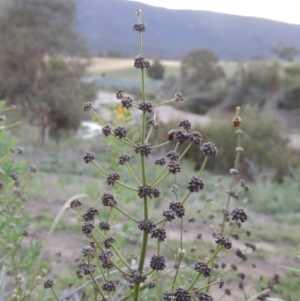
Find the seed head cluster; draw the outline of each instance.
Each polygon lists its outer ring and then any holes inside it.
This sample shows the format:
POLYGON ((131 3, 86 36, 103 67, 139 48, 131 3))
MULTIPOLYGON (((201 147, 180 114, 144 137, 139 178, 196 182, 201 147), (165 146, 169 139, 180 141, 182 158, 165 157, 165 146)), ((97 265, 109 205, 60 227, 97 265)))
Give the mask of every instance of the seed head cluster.
POLYGON ((93 109, 93 103, 91 102, 86 102, 84 105, 83 109, 85 110, 83 111, 89 111, 93 109))
POLYGON ((216 238, 215 242, 220 245, 224 246, 224 248, 229 249, 233 248, 232 247, 232 244, 230 240, 225 238, 224 236, 220 236, 216 238))
POLYGON ((71 208, 75 208, 80 206, 83 204, 77 199, 75 199, 71 201, 70 206, 71 208))
POLYGON ((117 91, 116 93, 116 97, 117 99, 121 99, 125 96, 124 95, 125 90, 123 89, 121 89, 117 91))
POLYGON ((169 171, 170 173, 175 174, 176 174, 181 171, 181 168, 180 164, 175 162, 176 161, 171 161, 168 163, 169 171))
POLYGON ((181 202, 171 202, 169 205, 169 209, 173 211, 176 215, 178 218, 182 218, 185 214, 185 210, 184 206, 179 203, 181 202))
POLYGON ((204 143, 202 147, 200 147, 200 149, 204 156, 208 156, 215 157, 217 156, 218 150, 213 143, 209 142, 205 143, 204 143))
POLYGON ((152 232, 150 231, 155 228, 154 221, 149 219, 142 219, 144 220, 140 220, 138 224, 138 228, 141 230, 146 232, 148 233, 152 232))
POLYGON ((133 25, 133 30, 135 31, 144 32, 146 30, 146 26, 145 23, 138 23, 133 25))
POLYGON ((127 109, 131 108, 132 106, 132 104, 133 100, 128 96, 124 97, 123 97, 121 101, 122 106, 127 109))
MULTIPOLYGON (((150 198, 155 197, 154 194, 154 189, 150 187, 152 186, 146 185, 144 186, 139 186, 138 189, 138 194, 140 198, 142 198, 146 196, 150 198)), ((156 193, 157 195, 157 192, 156 193)))
POLYGON ((160 242, 164 241, 167 236, 166 235, 166 230, 162 228, 155 228, 153 229, 152 229, 150 233, 152 239, 153 238, 157 238, 159 242, 160 242))
POLYGON ((110 135, 112 130, 111 131, 111 127, 108 125, 107 125, 102 128, 102 132, 106 137, 110 135))
POLYGON ((106 249, 112 248, 110 247, 112 246, 114 242, 116 242, 115 238, 111 237, 107 237, 104 241, 104 245, 106 249))
POLYGON ((139 153, 145 156, 146 157, 147 157, 152 153, 151 146, 149 143, 143 143, 145 144, 139 143, 137 143, 137 146, 135 150, 136 153, 139 153))
POLYGON ((184 101, 184 99, 181 93, 179 92, 177 92, 174 97, 176 97, 173 99, 177 102, 184 101))
POLYGON ((52 288, 54 284, 54 283, 52 279, 49 279, 44 282, 44 287, 45 289, 52 288))
POLYGON ((117 282, 114 280, 108 280, 102 284, 101 287, 104 291, 107 291, 112 292, 116 290, 117 286, 117 282))
POLYGON ((204 183, 202 179, 200 178, 195 177, 193 176, 188 184, 187 188, 191 193, 195 192, 199 192, 198 191, 203 189, 204 187, 204 183))
POLYGON ((139 55, 138 56, 134 58, 134 67, 136 68, 143 69, 147 68, 146 69, 150 68, 151 65, 150 64, 149 60, 148 60, 141 54, 139 55))
POLYGON ((241 208, 237 208, 235 209, 231 212, 232 220, 239 221, 243 223, 247 220, 247 215, 245 211, 241 208))
POLYGON ((189 136, 187 132, 185 130, 179 129, 178 129, 176 135, 176 140, 179 144, 183 144, 189 140, 189 136))
POLYGON ((119 164, 123 165, 127 162, 130 162, 131 158, 129 154, 125 153, 121 155, 120 156, 118 159, 119 164))
POLYGON ((196 131, 194 131, 190 133, 188 139, 189 141, 195 145, 200 145, 202 140, 202 136, 201 136, 200 132, 196 131))
POLYGON ((181 127, 183 127, 185 131, 189 131, 191 127, 191 122, 189 120, 183 119, 183 120, 179 122, 178 126, 181 127))
POLYGON ((165 210, 163 213, 163 215, 166 219, 169 223, 170 222, 175 219, 176 215, 175 217, 175 212, 171 210, 165 210))
POLYGON ((213 298, 209 295, 207 293, 201 292, 199 293, 196 294, 196 295, 199 301, 213 301, 213 298))
POLYGON ((125 138, 127 134, 127 132, 125 128, 123 127, 118 127, 114 130, 113 131, 114 135, 120 139, 125 138))
POLYGON ((192 299, 191 293, 188 292, 188 291, 181 287, 179 287, 175 290, 174 294, 175 300, 178 301, 191 301, 192 299))
POLYGON ((112 204, 117 205, 118 205, 118 204, 113 195, 109 193, 106 192, 102 195, 101 200, 103 205, 106 206, 112 207, 114 205, 112 204))
POLYGON ((205 262, 201 261, 200 261, 196 263, 194 269, 195 270, 200 273, 202 273, 204 277, 210 277, 211 275, 211 269, 205 262))
POLYGON ((177 161, 179 157, 179 153, 172 151, 171 151, 167 153, 166 156, 168 158, 172 161, 177 161))
POLYGON ((83 158, 86 164, 87 163, 88 163, 95 159, 95 154, 91 152, 87 152, 84 156, 83 158))
POLYGON ((166 161, 164 157, 162 157, 157 159, 156 159, 154 163, 156 164, 154 165, 164 166, 166 163, 166 161))
POLYGON ((101 221, 100 220, 99 225, 100 230, 105 231, 109 231, 111 227, 109 223, 105 221, 101 221))
POLYGON ((94 207, 90 207, 85 214, 82 215, 82 217, 85 222, 92 221, 93 221, 95 216, 99 214, 99 213, 98 209, 94 207))
POLYGON ((94 227, 94 224, 91 222, 85 222, 82 227, 82 232, 86 234, 90 234, 92 231, 94 227))
POLYGON ((160 271, 164 270, 166 266, 166 260, 164 256, 161 256, 153 255, 150 261, 150 265, 151 269, 155 270, 160 271))
POLYGON ((119 180, 120 180, 120 175, 117 173, 113 172, 113 173, 108 174, 107 179, 107 184, 110 185, 114 186, 115 182, 119 180))
POLYGON ((149 101, 144 101, 146 102, 141 102, 138 104, 138 108, 144 112, 146 112, 151 113, 152 111, 152 103, 149 101))

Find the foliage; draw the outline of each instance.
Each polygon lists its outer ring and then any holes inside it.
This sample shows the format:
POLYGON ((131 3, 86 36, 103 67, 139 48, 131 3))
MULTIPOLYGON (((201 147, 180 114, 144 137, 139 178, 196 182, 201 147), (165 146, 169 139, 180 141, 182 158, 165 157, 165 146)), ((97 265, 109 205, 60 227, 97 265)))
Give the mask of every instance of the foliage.
POLYGON ((279 108, 283 108, 289 110, 299 109, 300 107, 300 65, 298 64, 294 64, 284 68, 284 73, 285 75, 283 83, 284 85, 284 93, 283 98, 278 101, 278 106, 279 108))
MULTIPOLYGON (((245 117, 243 117, 242 124, 246 125, 247 129, 243 135, 242 139, 244 148, 243 157, 239 171, 241 176, 254 180, 257 174, 266 173, 271 176, 273 181, 281 182, 286 175, 293 176, 290 167, 299 165, 298 156, 297 151, 292 150, 288 147, 281 128, 280 124, 273 120, 271 115, 263 111, 260 113, 254 109, 249 107, 245 109, 245 117)), ((204 142, 210 141, 217 145, 222 156, 218 156, 215 160, 212 160, 207 163, 207 170, 219 174, 227 174, 231 167, 231 163, 234 159, 234 154, 232 150, 236 148, 233 139, 232 124, 229 122, 222 122, 219 117, 214 117, 215 120, 205 126, 194 125, 194 128, 200 131, 204 139, 204 142)), ((194 164, 196 169, 199 168, 201 154, 198 147, 193 146, 187 154, 186 157, 194 164)), ((174 129, 178 128, 178 124, 174 123, 164 125, 166 133, 169 129, 174 129)), ((160 133, 155 141, 162 141, 166 134, 160 133)))
POLYGON ((6 99, 8 104, 19 104, 23 111, 23 115, 33 122, 40 126, 42 138, 46 140, 50 130, 53 134, 56 130, 74 128, 78 126, 78 116, 73 118, 76 111, 67 103, 76 96, 73 103, 83 96, 89 98, 92 94, 91 85, 82 81, 86 64, 79 61, 71 60, 69 67, 66 62, 57 59, 56 54, 71 55, 85 54, 85 47, 81 37, 75 32, 75 0, 55 0, 51 1, 43 0, 13 0, 6 3, 5 8, 0 17, 1 50, 0 57, 0 85, 1 93, 6 99), (65 110, 63 114, 58 113, 57 102, 66 104, 60 109, 65 110))
MULTIPOLYGON (((0 134, 0 168, 1 172, 0 193, 0 283, 0 299, 7 300, 11 300, 15 297, 24 297, 26 293, 23 274, 29 278, 33 270, 35 259, 42 246, 38 243, 22 249, 23 241, 27 235, 27 228, 29 223, 29 219, 28 215, 24 213, 24 205, 27 201, 26 190, 26 186, 31 177, 31 173, 36 171, 34 166, 27 172, 24 162, 16 162, 13 157, 23 153, 23 149, 17 146, 17 142, 6 130, 13 125, 6 125, 4 116, 1 114, 1 126, 2 130, 0 134), (17 276, 17 279, 12 279, 11 275, 17 276), (18 287, 18 290, 13 291, 13 287, 18 287), (14 285, 15 280, 18 284, 14 285)), ((7 111, 14 107, 6 108, 1 102, 0 107, 0 112, 7 111)))
POLYGON ((108 49, 106 52, 106 57, 113 58, 123 58, 127 56, 121 51, 116 49, 115 49, 108 49))
POLYGON ((161 64, 159 60, 154 60, 154 61, 151 66, 151 68, 147 69, 147 72, 149 77, 154 79, 155 80, 159 80, 164 78, 164 73, 165 69, 163 65, 161 64))
POLYGON ((251 104, 260 107, 264 106, 267 100, 279 90, 280 86, 279 65, 276 61, 270 62, 262 60, 254 60, 247 63, 239 62, 235 74, 227 81, 227 96, 229 103, 229 108, 232 108, 239 104, 251 104))
POLYGON ((276 55, 281 59, 287 61, 293 61, 295 58, 299 53, 299 49, 294 46, 290 45, 287 45, 282 42, 273 48, 273 53, 276 55))
POLYGON ((184 108, 195 113, 203 113, 204 109, 218 103, 222 98, 223 93, 222 80, 225 76, 223 69, 218 65, 218 57, 214 52, 204 49, 200 49, 189 52, 182 61, 181 68, 181 76, 180 80, 181 90, 188 100, 188 104, 184 108))
MULTIPOLYGON (((107 139, 108 152, 99 154, 87 151, 83 157, 84 162, 95 168, 97 172, 104 176, 103 187, 97 184, 92 197, 97 202, 87 209, 84 203, 77 199, 72 200, 67 208, 76 216, 84 236, 88 236, 86 240, 86 246, 79 250, 82 254, 77 274, 86 279, 83 285, 58 298, 51 278, 44 282, 45 288, 51 288, 57 299, 70 298, 75 292, 83 291, 92 299, 108 300, 107 294, 116 300, 151 300, 154 294, 154 299, 174 300, 211 299, 224 290, 223 276, 230 274, 236 284, 241 282, 245 275, 240 275, 229 265, 233 262, 238 265, 247 259, 249 249, 256 250, 254 244, 245 244, 222 269, 218 269, 218 265, 233 254, 231 237, 234 233, 242 239, 245 229, 240 229, 248 217, 244 209, 235 207, 235 200, 241 191, 249 191, 246 182, 240 183, 235 180, 242 147, 241 137, 242 131, 237 132, 237 149, 231 162, 233 171, 230 181, 224 181, 220 191, 224 198, 214 201, 211 207, 212 211, 207 210, 212 201, 202 202, 197 207, 193 201, 209 199, 211 185, 202 180, 208 162, 215 160, 219 149, 211 142, 201 143, 201 134, 195 131, 190 133, 190 123, 186 120, 181 121, 181 130, 173 131, 165 136, 162 144, 154 145, 151 138, 159 127, 156 121, 156 113, 152 113, 152 107, 184 100, 181 94, 177 93, 174 99, 153 104, 145 98, 145 69, 148 65, 147 58, 138 56, 134 63, 141 71, 142 101, 136 104, 123 89, 119 89, 116 95, 123 107, 130 110, 141 109, 141 121, 138 130, 128 130, 130 126, 121 110, 113 111, 116 117, 108 121, 103 120, 97 113, 92 102, 86 102, 83 110, 92 112, 93 116, 102 126, 102 139, 107 139), (206 225, 208 230, 204 237, 200 234, 195 245, 200 248, 192 248, 183 234, 184 228, 190 228, 190 232, 195 231, 196 218, 186 218, 188 212, 195 214, 195 206, 199 210, 197 220, 206 225), (191 175, 186 174, 183 159, 193 145, 201 150, 200 167, 191 175), (214 219, 211 223, 221 226, 214 227, 207 222, 214 219), (168 154, 162 147, 168 145, 168 154), (151 113, 150 121, 146 113, 151 113)), ((141 23, 141 12, 137 10, 138 23, 141 23)), ((248 293, 244 291, 244 299, 250 299, 248 293)), ((237 117, 241 108, 236 108, 237 117)), ((138 32, 141 46, 141 32, 138 32)), ((230 290, 226 290, 227 294, 230 295, 230 290)))

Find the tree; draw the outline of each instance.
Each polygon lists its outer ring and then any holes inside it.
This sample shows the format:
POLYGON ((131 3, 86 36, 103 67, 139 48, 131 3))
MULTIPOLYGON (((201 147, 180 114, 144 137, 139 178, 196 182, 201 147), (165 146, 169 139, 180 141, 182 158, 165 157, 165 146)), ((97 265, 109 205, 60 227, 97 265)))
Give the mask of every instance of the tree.
POLYGON ((293 46, 286 45, 282 42, 277 45, 277 46, 273 48, 273 53, 279 57, 281 59, 287 61, 293 61, 295 58, 299 53, 299 49, 293 46))
POLYGON ((279 100, 278 105, 279 108, 283 108, 288 110, 292 110, 299 109, 300 107, 300 65, 298 64, 294 64, 284 68, 284 74, 285 74, 283 82, 284 92, 283 98, 279 100))
POLYGON ((79 61, 75 63, 74 59, 56 61, 56 55, 60 54, 65 56, 82 55, 86 53, 86 49, 82 39, 75 29, 75 14, 76 6, 74 0, 12 0, 7 2, 0 16, 0 35, 1 41, 0 64, 0 89, 9 104, 16 104, 22 107, 24 116, 31 120, 40 127, 43 141, 47 140, 48 135, 56 129, 64 129, 76 128, 76 124, 71 119, 67 119, 68 111, 64 115, 64 122, 60 119, 60 127, 55 122, 59 120, 53 117, 55 103, 59 102, 61 110, 74 110, 69 106, 65 105, 70 98, 74 101, 86 101, 91 99, 81 99, 83 95, 91 97, 93 93, 85 93, 91 90, 91 85, 82 81, 86 64, 79 61), (68 86, 62 89, 63 84, 68 86), (53 72, 54 68, 58 72, 53 72), (75 92, 77 93, 73 99, 75 92))
POLYGON ((196 87, 198 91, 206 91, 212 88, 214 83, 219 80, 225 77, 225 75, 222 68, 218 64, 218 56, 213 52, 206 49, 199 49, 191 52, 182 60, 181 69, 181 76, 184 82, 188 86, 192 86, 196 87))
POLYGON ((225 73, 218 63, 218 57, 214 52, 204 49, 199 49, 191 52, 182 60, 181 67, 181 76, 182 88, 181 90, 189 100, 187 106, 189 110, 195 113, 204 113, 209 109, 207 108, 221 102, 223 95, 223 90, 222 81, 225 77, 225 73))
POLYGON ((261 107, 265 104, 267 100, 272 98, 278 91, 280 87, 280 83, 279 66, 277 61, 267 61, 260 59, 256 59, 246 63, 240 62, 238 64, 235 72, 227 82, 227 97, 231 103, 227 106, 231 109, 238 105, 249 104, 255 105, 261 107))
POLYGON ((147 69, 147 72, 149 77, 154 79, 155 80, 159 80, 164 78, 164 73, 165 69, 163 65, 161 64, 159 60, 154 60, 153 65, 152 63, 151 68, 147 69))

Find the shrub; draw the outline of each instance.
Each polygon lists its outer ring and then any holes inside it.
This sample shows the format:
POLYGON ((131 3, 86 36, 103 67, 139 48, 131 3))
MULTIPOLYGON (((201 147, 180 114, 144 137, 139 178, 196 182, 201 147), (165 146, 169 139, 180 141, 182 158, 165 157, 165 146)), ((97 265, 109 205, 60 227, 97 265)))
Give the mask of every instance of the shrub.
POLYGON ((155 80, 159 80, 164 78, 164 73, 165 69, 163 65, 161 64, 159 60, 154 60, 153 64, 152 64, 151 68, 147 69, 147 72, 149 77, 154 79, 155 80))

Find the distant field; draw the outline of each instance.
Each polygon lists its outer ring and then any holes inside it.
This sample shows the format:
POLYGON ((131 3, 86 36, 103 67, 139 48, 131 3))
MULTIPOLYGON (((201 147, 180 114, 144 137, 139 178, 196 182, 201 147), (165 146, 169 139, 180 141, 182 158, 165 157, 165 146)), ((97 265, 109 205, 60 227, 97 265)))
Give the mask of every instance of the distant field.
MULTIPOLYGON (((105 72, 109 72, 119 70, 132 68, 133 66, 133 59, 113 58, 93 58, 91 61, 91 65, 88 70, 89 72, 93 74, 97 74, 105 72)), ((172 67, 175 69, 179 69, 181 61, 162 60, 161 63, 166 67, 172 67)))
MULTIPOLYGON (((110 77, 124 79, 135 79, 139 78, 140 74, 133 66, 133 59, 121 58, 92 58, 90 68, 89 66, 88 71, 91 75, 100 76, 105 75, 106 77, 110 77)), ((161 60, 161 62, 165 68, 165 77, 174 76, 176 77, 180 75, 180 69, 181 61, 177 60, 161 60)), ((224 70, 227 76, 232 76, 236 69, 237 63, 235 62, 227 62, 221 61, 220 65, 224 70)))

